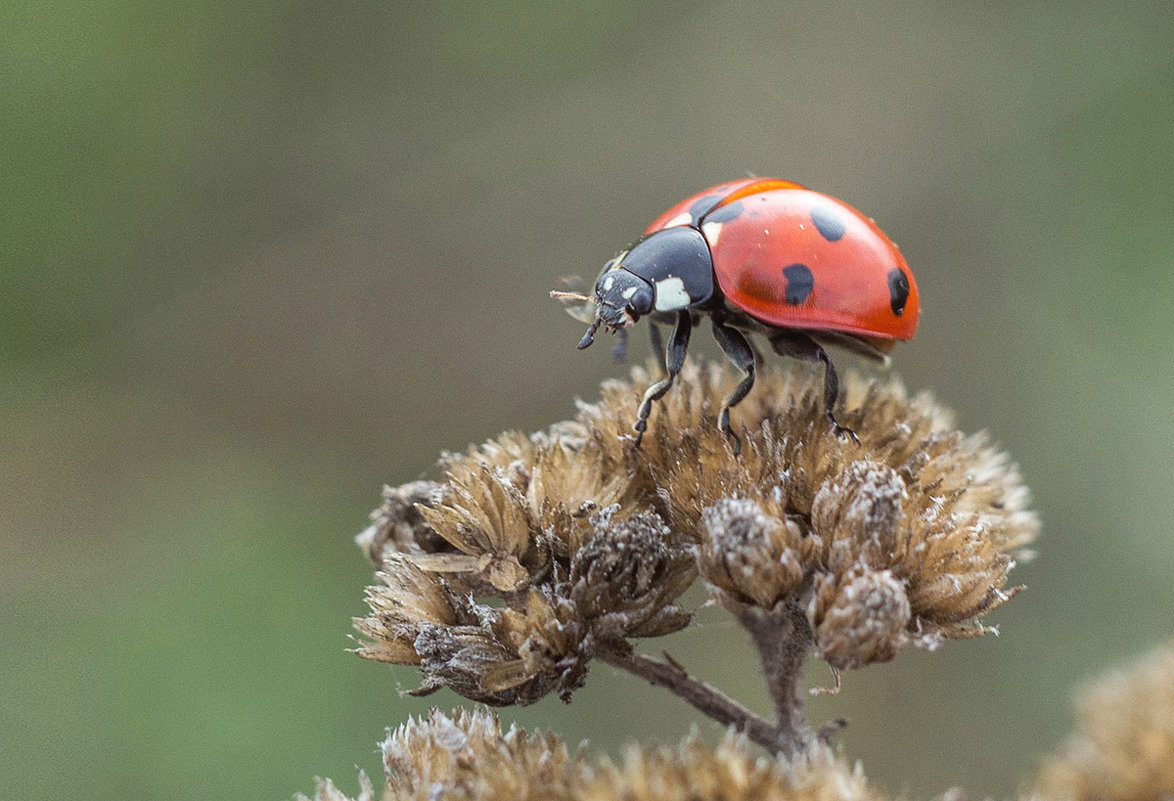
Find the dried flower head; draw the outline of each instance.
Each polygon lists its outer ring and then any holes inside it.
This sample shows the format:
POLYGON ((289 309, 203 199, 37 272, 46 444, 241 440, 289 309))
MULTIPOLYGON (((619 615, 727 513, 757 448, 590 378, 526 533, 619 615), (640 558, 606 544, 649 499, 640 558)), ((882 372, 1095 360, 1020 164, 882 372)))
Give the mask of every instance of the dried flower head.
POLYGON ((527 734, 514 726, 503 733, 496 717, 483 710, 457 710, 451 718, 434 709, 423 719, 412 719, 388 734, 381 747, 387 780, 387 796, 396 799, 428 801, 439 798, 473 799, 531 799, 567 797, 570 778, 584 761, 583 753, 571 755, 563 742, 550 733, 527 734))
MULTIPOLYGON (((582 748, 572 753, 560 739, 548 733, 528 734, 514 726, 503 732, 497 718, 482 710, 456 712, 450 717, 434 710, 422 719, 413 719, 391 732, 382 744, 386 781, 384 799, 429 801, 440 798, 464 801, 671 801, 686 798, 702 798, 717 801, 882 801, 881 793, 869 786, 858 768, 852 769, 825 748, 815 748, 792 763, 750 756, 742 739, 730 733, 717 747, 706 746, 691 736, 674 748, 628 748, 621 762, 590 761, 582 748)), ((315 801, 350 801, 328 781, 319 781, 315 801)), ((370 782, 361 775, 359 801, 371 801, 374 797, 370 782)))
POLYGON ((784 516, 780 518, 764 511, 757 501, 743 498, 723 498, 703 510, 700 523, 700 550, 698 563, 701 574, 714 588, 720 600, 736 612, 746 605, 755 605, 770 610, 784 598, 799 591, 807 576, 807 568, 820 548, 821 542, 796 518, 784 516))
POLYGON ((906 630, 912 615, 909 601, 902 583, 895 578, 890 570, 874 571, 862 565, 842 574, 823 573, 818 575, 807 611, 817 649, 821 657, 837 670, 859 668, 871 663, 891 660, 907 639, 906 630))
POLYGON ((1174 797, 1174 645, 1173 641, 1126 671, 1109 674, 1083 692, 1077 702, 1078 730, 1040 770, 1029 797, 1062 801, 1155 801, 1174 797))
POLYGON ((384 553, 384 569, 377 574, 381 584, 368 588, 369 616, 355 621, 364 638, 355 651, 361 656, 378 661, 419 666, 424 676, 415 694, 425 694, 446 686, 470 699, 493 705, 532 703, 552 691, 565 699, 583 683, 589 663, 599 648, 612 646, 628 637, 657 636, 679 630, 691 619, 674 601, 691 583, 695 572, 691 549, 674 546, 671 533, 653 511, 618 518, 614 506, 591 517, 592 533, 564 568, 559 567, 524 593, 509 593, 507 605, 497 607, 477 602, 473 596, 455 591, 443 572, 423 568, 418 557, 392 552, 384 553))
POLYGON ((371 513, 372 525, 356 536, 356 542, 366 553, 377 568, 382 567, 384 552, 418 555, 453 550, 451 546, 425 523, 419 508, 435 506, 441 501, 442 485, 431 481, 415 481, 398 487, 384 486, 383 491, 383 504, 371 513))
MULTIPOLYGON (((732 574, 714 561, 744 565, 737 570, 745 577, 750 562, 760 605, 773 603, 772 589, 791 586, 807 592, 818 583, 828 609, 831 593, 852 591, 836 603, 846 613, 862 597, 852 579, 863 569, 887 575, 895 620, 901 619, 902 592, 910 608, 903 636, 890 636, 859 653, 891 658, 894 647, 907 641, 931 647, 945 639, 985 633, 975 620, 1005 602, 1016 590, 1006 588, 1008 572, 1038 532, 1038 520, 1027 507, 1028 494, 1015 467, 981 435, 965 436, 951 429, 949 416, 925 394, 909 400, 898 383, 870 382, 849 374, 844 385, 845 407, 840 419, 860 435, 860 445, 836 438, 822 416, 818 381, 800 369, 772 371, 760 376, 755 392, 738 407, 744 425, 742 454, 736 458, 706 416, 733 385, 723 368, 691 364, 683 371, 677 388, 662 400, 641 452, 624 449, 630 402, 650 381, 644 371, 634 370, 635 386, 614 382, 605 383, 602 402, 583 408, 580 419, 600 432, 597 439, 610 449, 612 462, 634 466, 637 483, 651 482, 661 501, 666 524, 685 532, 696 532, 701 542, 702 569, 710 582, 729 595, 732 574), (763 537, 726 536, 727 554, 713 547, 716 523, 729 519, 729 500, 757 504, 763 515, 805 535, 784 557, 765 547, 763 537), (792 556, 799 556, 805 581, 798 582, 792 556)), ((861 608, 854 613, 863 620, 876 612, 861 608)))
POLYGON ((698 574, 744 624, 753 620, 761 652, 769 659, 773 610, 785 609, 786 627, 801 623, 797 648, 813 646, 835 667, 856 667, 892 658, 906 642, 926 646, 987 631, 976 620, 1011 597, 1006 575, 1039 528, 1016 469, 982 437, 953 432, 947 415, 925 394, 909 400, 899 385, 846 376, 841 421, 858 432, 860 443, 839 439, 829 430, 821 405, 822 381, 802 368, 766 371, 734 415, 744 447, 737 457, 710 418, 735 383, 725 368, 689 362, 656 410, 640 450, 630 448, 633 400, 651 383, 645 370, 633 370, 634 382, 606 382, 599 403, 581 405, 577 419, 527 437, 514 432, 443 460, 444 480, 388 490, 374 525, 360 542, 381 569, 380 584, 367 593, 372 614, 357 624, 368 640, 357 649, 365 657, 422 667, 424 692, 443 685, 487 703, 527 703, 551 691, 565 698, 583 681, 589 661, 598 655, 632 655, 629 639, 673 632, 690 619, 675 602, 698 574))

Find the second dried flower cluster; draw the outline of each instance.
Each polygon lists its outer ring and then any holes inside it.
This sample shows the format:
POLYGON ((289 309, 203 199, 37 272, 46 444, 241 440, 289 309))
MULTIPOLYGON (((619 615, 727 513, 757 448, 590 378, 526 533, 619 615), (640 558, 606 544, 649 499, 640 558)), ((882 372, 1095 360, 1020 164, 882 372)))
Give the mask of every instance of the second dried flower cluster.
POLYGON ((721 367, 690 363, 655 414, 640 450, 631 448, 632 403, 651 381, 645 370, 633 370, 633 383, 607 382, 598 403, 581 405, 576 419, 528 436, 512 433, 442 460, 443 480, 388 488, 372 526, 358 538, 377 568, 378 583, 367 590, 370 613, 356 623, 364 638, 356 651, 366 658, 421 667, 421 694, 443 687, 488 704, 525 704, 553 692, 566 699, 583 682, 591 658, 631 654, 630 639, 664 635, 688 625, 690 615, 677 601, 699 575, 720 602, 744 620, 798 609, 807 629, 802 639, 836 670, 889 660, 907 643, 933 648, 947 639, 980 635, 986 630, 977 620, 1013 595, 1006 575, 1039 528, 1016 468, 980 435, 961 435, 927 395, 908 399, 899 385, 848 376, 840 420, 859 434, 860 443, 839 440, 828 428, 820 403, 821 383, 802 368, 767 372, 738 411, 744 448, 737 458, 711 420, 735 380, 721 367))

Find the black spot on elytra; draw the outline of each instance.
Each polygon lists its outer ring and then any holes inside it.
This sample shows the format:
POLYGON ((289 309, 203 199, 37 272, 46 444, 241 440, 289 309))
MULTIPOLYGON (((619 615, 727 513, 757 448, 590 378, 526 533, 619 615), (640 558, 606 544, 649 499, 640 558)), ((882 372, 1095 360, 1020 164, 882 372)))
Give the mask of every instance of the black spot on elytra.
POLYGON ((796 263, 783 268, 783 273, 786 280, 786 292, 785 296, 787 304, 797 305, 805 301, 810 294, 814 286, 813 276, 809 268, 802 264, 796 263))
POLYGON ((704 222, 710 222, 723 223, 731 221, 740 215, 744 208, 741 201, 737 200, 720 207, 710 213, 705 217, 704 222))
POLYGON ((893 268, 888 275, 888 282, 890 294, 890 305, 894 315, 901 316, 904 310, 910 293, 910 284, 907 275, 899 268, 893 268))
POLYGON ((691 215, 694 225, 706 214, 714 208, 720 201, 723 196, 714 194, 701 197, 690 206, 687 212, 691 215))
POLYGON ((814 224, 821 235, 830 242, 835 242, 841 239, 846 231, 846 225, 840 213, 828 206, 816 206, 811 209, 810 215, 814 224))

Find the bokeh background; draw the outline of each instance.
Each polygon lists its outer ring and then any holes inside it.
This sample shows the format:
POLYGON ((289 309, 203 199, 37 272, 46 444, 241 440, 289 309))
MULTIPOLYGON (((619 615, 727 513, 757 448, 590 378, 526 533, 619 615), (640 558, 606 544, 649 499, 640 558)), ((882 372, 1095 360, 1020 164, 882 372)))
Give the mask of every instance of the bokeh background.
MULTIPOLYGON (((1072 686, 1170 636, 1174 564, 1174 337, 1174 8, 1168 3, 879 3, 523 2, 255 3, 16 0, 0 4, 0 642, 0 786, 18 798, 287 798, 327 774, 354 792, 356 764, 377 773, 376 743, 386 727, 455 696, 403 699, 415 672, 363 662, 344 651, 370 570, 352 542, 382 486, 430 474, 436 456, 511 428, 532 430, 572 414, 574 397, 594 398, 599 380, 623 373, 602 348, 576 353, 581 327, 544 296, 556 275, 588 275, 669 204, 709 184, 750 173, 788 177, 844 198, 876 218, 903 249, 920 282, 924 311, 919 338, 899 349, 895 367, 912 390, 931 389, 970 431, 985 428, 1020 462, 1045 524, 1038 560, 1014 572, 1030 589, 993 616, 1003 633, 847 675, 842 695, 812 701, 812 718, 850 717, 842 744, 878 783, 922 798, 960 784, 974 797, 1004 797, 1069 727, 1072 686)), ((680 702, 598 664, 570 707, 551 699, 504 717, 553 728, 610 754, 628 739, 675 741, 698 717, 680 702)), ((716 612, 669 643, 678 659, 750 703, 766 706, 750 649, 738 629, 716 612)))

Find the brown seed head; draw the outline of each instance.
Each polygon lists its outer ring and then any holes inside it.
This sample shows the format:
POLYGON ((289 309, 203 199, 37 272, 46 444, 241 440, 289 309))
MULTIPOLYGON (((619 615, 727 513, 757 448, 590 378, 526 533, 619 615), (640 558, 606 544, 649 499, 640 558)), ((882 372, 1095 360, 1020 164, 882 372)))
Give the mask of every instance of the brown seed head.
POLYGON ((1174 646, 1172 642, 1130 668, 1104 676, 1082 693, 1077 702, 1078 729, 1040 770, 1027 797, 1052 801, 1156 801, 1174 797, 1174 646))
POLYGON ((644 511, 622 519, 614 519, 617 507, 610 507, 591 519, 595 533, 572 557, 570 569, 570 596, 598 640, 612 641, 627 637, 661 636, 683 628, 692 617, 673 603, 691 584, 697 572, 692 547, 678 544, 671 531, 655 512, 644 511))
POLYGON ((817 649, 821 657, 837 670, 859 668, 871 663, 890 661, 909 638, 906 631, 911 618, 910 604, 901 582, 888 570, 876 571, 862 565, 840 574, 823 573, 817 577, 807 611, 817 649))
POLYGON ((713 421, 735 380, 725 368, 688 362, 671 392, 657 404, 642 448, 632 450, 631 426, 636 399, 651 381, 646 371, 633 370, 634 383, 606 382, 598 404, 581 404, 578 419, 526 437, 513 432, 442 461, 446 479, 389 490, 363 545, 387 574, 368 595, 373 613, 358 624, 368 639, 357 651, 368 658, 422 665, 425 691, 443 685, 490 703, 527 703, 550 691, 565 696, 582 682, 589 661, 602 645, 626 648, 625 639, 674 632, 690 619, 675 602, 700 570, 720 600, 738 612, 780 604, 807 610, 821 654, 843 668, 891 658, 906 641, 931 648, 946 639, 984 633, 977 619, 1013 596, 1006 574, 1039 530, 1018 471, 982 437, 953 432, 948 416, 925 394, 909 400, 900 385, 845 376, 840 420, 859 434, 860 444, 836 438, 822 412, 820 379, 803 368, 763 371, 752 394, 733 413, 744 447, 737 458, 713 421))
POLYGON ((799 591, 806 577, 807 568, 821 545, 800 521, 792 517, 781 518, 765 513, 756 501, 740 498, 725 498, 702 510, 700 526, 700 547, 698 563, 701 574, 717 591, 722 602, 736 612, 748 604, 771 609, 788 595, 799 591))
MULTIPOLYGON (((715 748, 690 737, 674 747, 628 747, 620 761, 590 760, 583 748, 572 752, 561 739, 550 733, 529 734, 513 726, 503 732, 497 718, 484 710, 458 710, 450 717, 434 709, 424 718, 412 719, 389 734, 382 744, 386 783, 381 797, 403 801, 433 801, 440 798, 464 801, 675 801, 679 799, 706 799, 710 801, 882 801, 882 794, 868 784, 859 768, 852 768, 826 748, 817 747, 791 761, 750 755, 744 740, 730 732, 715 748)), ((315 801, 351 801, 328 781, 319 781, 315 801)), ((375 794, 365 776, 361 776, 359 801, 373 801, 375 794)))

